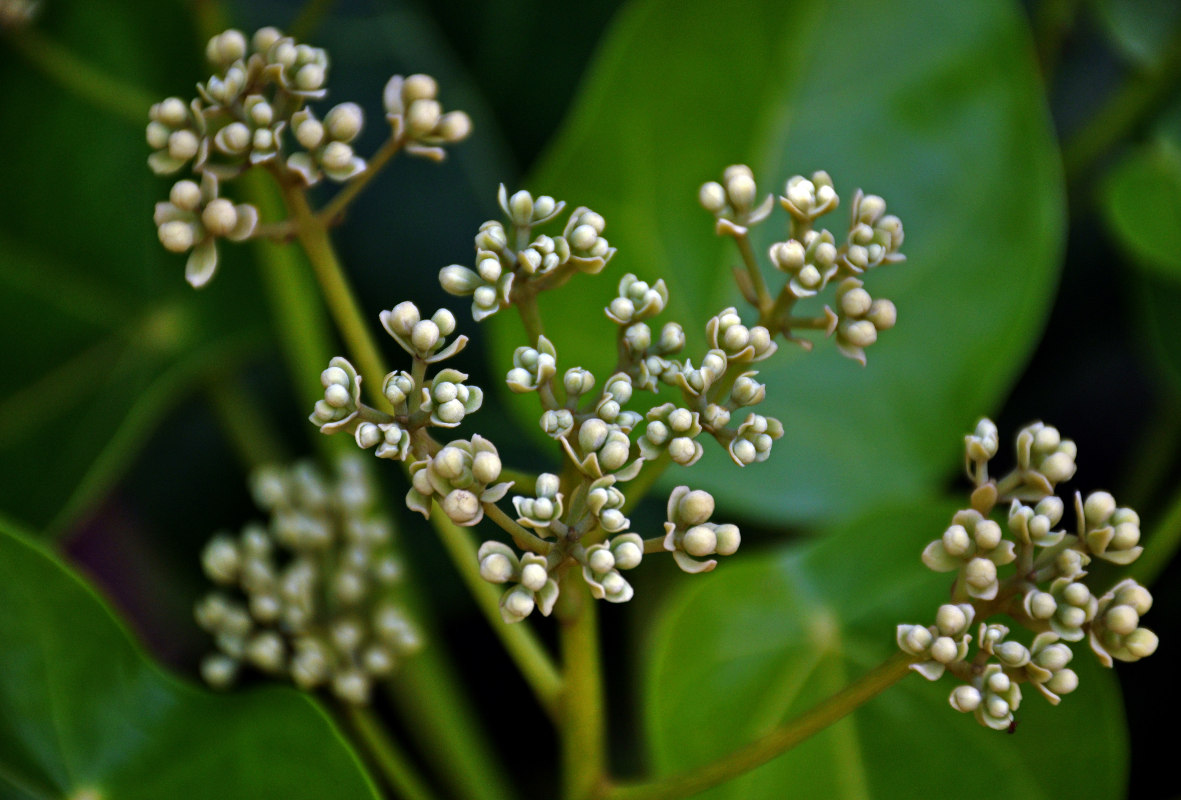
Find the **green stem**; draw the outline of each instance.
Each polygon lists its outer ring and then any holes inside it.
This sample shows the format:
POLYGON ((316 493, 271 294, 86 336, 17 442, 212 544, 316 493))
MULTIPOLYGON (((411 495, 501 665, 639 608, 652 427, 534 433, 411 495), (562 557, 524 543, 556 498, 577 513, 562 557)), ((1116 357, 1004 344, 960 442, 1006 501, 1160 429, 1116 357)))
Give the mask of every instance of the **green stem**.
POLYGON ((769 761, 843 718, 909 674, 910 657, 900 651, 834 695, 781 726, 715 761, 684 773, 647 782, 603 787, 598 795, 601 800, 674 800, 691 796, 737 777, 769 761))
POLYGON ((551 718, 557 719, 558 704, 562 689, 562 681, 552 660, 530 628, 522 623, 506 624, 501 617, 499 607, 500 591, 480 575, 476 546, 465 530, 451 521, 436 505, 432 510, 430 521, 442 541, 467 588, 533 692, 538 702, 551 718))
POLYGON ((572 568, 566 572, 562 584, 557 613, 559 617, 559 634, 563 667, 563 687, 560 722, 563 787, 562 797, 566 800, 585 800, 592 797, 606 775, 606 742, 602 664, 599 648, 596 604, 579 572, 572 568))
POLYGON ((331 314, 362 374, 372 376, 368 389, 370 397, 379 405, 386 403, 378 385, 373 384, 387 373, 382 356, 334 250, 325 224, 310 208, 304 190, 295 184, 279 181, 284 200, 296 223, 297 236, 310 261, 331 314))
POLYGON ((245 469, 252 470, 262 465, 285 463, 289 460, 286 449, 271 428, 269 421, 260 411, 259 407, 234 377, 227 374, 218 373, 212 376, 205 386, 205 393, 212 409, 238 459, 245 469))
POLYGON ((147 125, 149 109, 155 100, 137 87, 127 85, 102 72, 61 46, 47 39, 31 28, 26 28, 3 39, 27 61, 61 86, 97 108, 132 123, 142 126, 147 125))
POLYGON ((748 236, 743 235, 734 237, 743 259, 748 274, 750 278, 758 300, 757 309, 761 315, 767 313, 774 304, 766 284, 748 236))
POLYGON ((345 210, 352 201, 384 167, 392 157, 398 153, 404 143, 404 139, 391 137, 383 145, 367 162, 365 171, 353 179, 330 200, 316 215, 326 225, 337 224, 343 216, 345 210))
POLYGON ((407 800, 435 800, 435 796, 418 773, 409 759, 386 733, 384 727, 369 708, 344 704, 343 715, 359 740, 363 742, 374 764, 400 799, 407 800))
POLYGON ((535 294, 526 294, 516 299, 516 306, 525 329, 527 340, 531 347, 535 346, 540 336, 544 335, 544 329, 535 294))
POLYGON ((1091 117, 1086 125, 1067 141, 1063 149, 1063 163, 1068 184, 1074 185, 1113 146, 1157 110, 1181 77, 1181 26, 1177 26, 1166 44, 1161 61, 1128 79, 1100 111, 1091 117))

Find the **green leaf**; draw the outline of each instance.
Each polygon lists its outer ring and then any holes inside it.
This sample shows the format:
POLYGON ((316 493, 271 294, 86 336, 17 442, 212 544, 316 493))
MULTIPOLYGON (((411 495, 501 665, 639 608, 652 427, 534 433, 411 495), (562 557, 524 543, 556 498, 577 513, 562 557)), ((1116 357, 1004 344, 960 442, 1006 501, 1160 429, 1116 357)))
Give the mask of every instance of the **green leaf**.
POLYGON ((153 176, 147 167, 146 104, 138 121, 127 119, 137 96, 161 99, 169 92, 192 91, 198 53, 180 4, 120 0, 112 5, 66 4, 51 8, 33 32, 40 38, 0 52, 0 105, 15 124, 0 126, 7 191, 0 193, 0 337, 9 344, 0 389, 0 461, 21 466, 9 471, 0 489, 0 508, 38 531, 60 532, 93 506, 115 482, 168 411, 214 373, 229 373, 266 343, 257 309, 254 277, 222 246, 223 264, 212 287, 198 295, 184 283, 184 257, 163 251, 152 223, 153 203, 167 198, 170 181, 153 176), (63 60, 74 57, 106 77, 96 84, 63 60))
MULTIPOLYGON (((704 352, 704 321, 728 304, 741 304, 729 270, 740 262, 733 244, 714 236, 712 220, 696 203, 697 188, 736 161, 752 165, 762 192, 781 192, 789 175, 826 169, 847 203, 855 186, 884 196, 906 225, 908 262, 868 275, 867 290, 897 302, 899 324, 870 349, 867 370, 839 356, 826 340, 810 356, 789 345, 759 368, 770 399, 758 410, 781 418, 787 431, 769 462, 740 471, 709 441, 701 465, 669 479, 716 491, 724 506, 770 520, 810 520, 852 515, 884 499, 914 497, 933 489, 954 463, 961 433, 1002 398, 1037 340, 1052 294, 1063 232, 1063 195, 1058 161, 1024 22, 1014 4, 980 0, 951 4, 936 0, 805 2, 744 0, 721 7, 709 0, 648 0, 629 5, 616 21, 589 74, 580 100, 529 187, 599 211, 607 221, 606 237, 619 251, 601 278, 574 277, 568 290, 542 297, 546 332, 557 344, 560 370, 579 364, 604 377, 614 362, 613 328, 602 312, 625 271, 650 281, 663 276, 670 288, 669 317, 685 325, 694 364, 704 352)), ((519 323, 502 322, 494 327, 500 364, 524 339, 519 323)), ((758 254, 787 229, 781 211, 756 230, 758 254)), ((840 210, 829 225, 841 230, 848 217, 840 210)))
POLYGON ((1173 140, 1162 136, 1154 143, 1137 147, 1109 171, 1102 190, 1102 207, 1109 227, 1118 245, 1127 252, 1135 263, 1174 281, 1181 281, 1181 150, 1173 140))
POLYGON ((377 798, 375 789, 352 752, 322 710, 303 695, 290 689, 268 688, 222 696, 195 688, 166 674, 145 655, 96 592, 49 551, 9 525, 0 523, 0 684, 0 796, 26 798, 74 798, 89 789, 104 798, 157 800, 164 797, 207 798, 377 798))
MULTIPOLYGON (((658 775, 706 764, 829 696, 892 654, 896 623, 931 623, 937 605, 945 600, 950 577, 929 572, 918 559, 923 545, 945 527, 952 510, 941 503, 920 508, 880 510, 814 543, 721 564, 714 573, 689 580, 668 603, 657 624, 646 663, 644 712, 658 775)), ((1115 675, 1096 666, 1084 642, 1070 665, 1080 674, 1081 687, 1052 708, 1033 690, 1025 691, 1014 736, 986 729, 948 705, 950 678, 932 684, 913 674, 840 722, 748 775, 704 794, 702 798, 795 797, 856 798, 1120 797, 1126 776, 1128 746, 1115 675)))
POLYGON ((1142 66, 1150 66, 1159 62, 1166 54, 1171 35, 1181 23, 1181 6, 1173 0, 1097 0, 1092 5, 1109 38, 1123 55, 1142 66))

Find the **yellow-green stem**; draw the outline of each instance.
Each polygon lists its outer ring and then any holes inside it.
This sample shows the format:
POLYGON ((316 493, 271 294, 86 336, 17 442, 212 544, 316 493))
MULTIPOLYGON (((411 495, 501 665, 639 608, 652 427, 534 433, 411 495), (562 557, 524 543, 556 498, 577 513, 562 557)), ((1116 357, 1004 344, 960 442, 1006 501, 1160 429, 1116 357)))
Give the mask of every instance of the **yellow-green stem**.
POLYGON ((757 309, 761 315, 767 312, 773 306, 774 302, 770 295, 748 236, 742 235, 734 237, 742 256, 745 267, 750 278, 758 300, 758 305, 757 309))
POLYGON ((353 179, 330 200, 316 215, 326 225, 336 224, 344 213, 346 208, 353 200, 383 168, 390 159, 399 152, 404 142, 401 138, 390 137, 383 145, 367 162, 365 171, 353 179))
POLYGON ((909 674, 910 657, 899 652, 831 697, 754 741, 710 763, 684 773, 641 783, 623 784, 607 787, 596 796, 601 800, 675 800, 691 796, 739 776, 771 760, 841 719, 909 674))
POLYGON ((301 187, 289 183, 281 186, 285 202, 296 223, 297 237, 306 252, 335 323, 343 338, 361 373, 372 377, 367 385, 369 395, 376 405, 385 405, 380 386, 372 383, 387 374, 383 359, 332 245, 327 228, 322 220, 314 214, 301 187))
POLYGON ((409 758, 403 753, 397 743, 388 736, 384 727, 369 708, 345 704, 342 710, 344 717, 359 740, 363 742, 373 764, 397 795, 404 800, 435 800, 435 796, 417 772, 409 758))
POLYGON ((501 617, 499 607, 501 590, 484 580, 480 573, 476 546, 466 530, 452 522, 436 505, 432 510, 430 520, 474 600, 529 685, 542 708, 553 718, 557 718, 559 698, 562 690, 562 680, 551 658, 528 626, 523 623, 506 624, 501 617))
POLYGON ((599 648, 596 604, 578 570, 572 567, 563 577, 557 611, 563 670, 563 692, 561 696, 560 734, 561 738, 563 798, 567 800, 587 800, 595 794, 606 774, 606 742, 602 666, 599 648))

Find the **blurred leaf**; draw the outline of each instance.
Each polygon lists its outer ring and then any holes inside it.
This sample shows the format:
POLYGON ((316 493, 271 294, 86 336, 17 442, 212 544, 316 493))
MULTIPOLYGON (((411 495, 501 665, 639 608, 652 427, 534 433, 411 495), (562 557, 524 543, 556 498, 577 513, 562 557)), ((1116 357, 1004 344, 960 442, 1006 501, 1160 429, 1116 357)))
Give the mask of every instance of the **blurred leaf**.
POLYGON ((1181 149, 1172 141, 1162 137, 1152 144, 1138 147, 1111 169, 1106 178, 1102 193, 1102 205, 1107 222, 1119 246, 1129 254, 1134 262, 1174 281, 1181 281, 1181 149))
POLYGON ((325 714, 304 696, 290 689, 269 688, 222 696, 194 688, 167 675, 142 653, 108 607, 89 586, 55 556, 7 524, 0 524, 0 659, 0 795, 20 798, 81 797, 82 790, 93 789, 102 797, 153 800, 166 797, 205 798, 375 798, 379 795, 325 714))
POLYGON ((1174 0, 1097 0, 1093 3, 1099 19, 1114 45, 1128 58, 1144 66, 1153 65, 1162 58, 1171 34, 1181 22, 1181 5, 1174 0))
MULTIPOLYGON (((924 544, 945 527, 952 509, 939 503, 920 508, 881 510, 811 545, 751 556, 688 582, 668 603, 656 628, 646 665, 645 712, 657 774, 666 774, 707 763, 824 699, 892 654, 896 623, 930 623, 951 579, 927 570, 917 557, 924 544)), ((986 729, 949 707, 950 678, 933 684, 911 675, 834 726, 742 778, 704 794, 702 798, 797 797, 854 798, 904 798, 925 797, 988 798, 1120 797, 1127 774, 1127 745, 1122 708, 1113 672, 1098 668, 1084 642, 1071 665, 1080 674, 1081 686, 1055 709, 1032 690, 1025 691, 1014 736, 986 729)))
MULTIPOLYGON (((714 444, 688 477, 678 469, 669 479, 716 491, 723 506, 768 520, 811 520, 852 515, 879 502, 929 493, 952 466, 963 430, 1002 398, 1037 340, 1053 290, 1063 230, 1063 201, 1058 162, 1024 23, 1014 3, 907 0, 886 4, 851 0, 829 3, 746 0, 733 4, 647 0, 632 4, 617 19, 591 68, 579 101, 529 187, 602 212, 618 255, 601 278, 575 277, 569 290, 542 299, 547 332, 557 343, 560 369, 583 365, 605 378, 614 360, 613 328, 602 312, 624 272, 669 282, 671 314, 691 336, 686 353, 696 364, 704 351, 703 322, 726 305, 740 302, 729 272, 739 260, 732 243, 715 238, 709 216, 696 205, 697 187, 737 161, 752 164, 763 191, 780 191, 791 173, 827 169, 847 202, 855 185, 884 196, 907 225, 909 263, 869 275, 867 290, 897 302, 900 324, 870 350, 868 370, 838 355, 827 341, 809 356, 790 346, 759 367, 771 401, 759 410, 782 418, 787 432, 770 462, 739 471, 714 444)), ((501 313, 493 325, 502 372, 513 349, 524 342, 519 322, 501 313)), ((756 231, 760 254, 785 227, 780 215, 756 231)), ((535 410, 521 413, 535 431, 535 410)), ((844 211, 829 226, 845 225, 844 211)))
MULTIPOLYGON (((252 274, 239 268, 223 246, 224 263, 212 287, 198 296, 183 281, 184 258, 162 250, 151 219, 154 202, 166 198, 170 182, 149 172, 143 122, 131 122, 113 112, 95 91, 76 94, 23 63, 13 49, 0 49, 0 103, 12 124, 0 126, 7 191, 0 194, 0 336, 21 346, 8 348, 6 370, 0 382, 0 460, 21 467, 9 471, 0 490, 0 508, 39 530, 58 533, 105 494, 170 408, 215 371, 230 371, 265 341, 256 306, 252 274)), ((199 51, 188 30, 182 4, 121 1, 101 7, 83 3, 51 4, 37 33, 113 79, 158 99, 176 90, 191 91, 199 51)))

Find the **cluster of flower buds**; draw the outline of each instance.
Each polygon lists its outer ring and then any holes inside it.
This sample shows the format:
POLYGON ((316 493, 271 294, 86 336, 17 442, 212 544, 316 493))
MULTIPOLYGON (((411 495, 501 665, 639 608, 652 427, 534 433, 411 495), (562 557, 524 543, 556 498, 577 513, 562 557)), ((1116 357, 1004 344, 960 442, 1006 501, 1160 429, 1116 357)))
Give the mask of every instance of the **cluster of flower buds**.
MULTIPOLYGON (((851 221, 843 244, 830 230, 816 227, 816 220, 837 208, 840 201, 829 175, 820 170, 808 178, 797 174, 788 180, 779 202, 790 218, 788 238, 770 245, 769 256, 772 266, 788 277, 775 299, 747 271, 736 271, 735 275, 746 299, 760 311, 767 323, 790 338, 792 328, 821 328, 836 336, 839 352, 865 365, 865 348, 876 341, 878 332, 893 327, 897 312, 889 300, 872 300, 857 277, 876 266, 904 261, 900 249, 904 239, 902 225, 898 217, 886 214, 883 198, 858 191, 853 195, 851 221), (839 282, 836 311, 826 306, 824 316, 813 319, 796 319, 789 312, 797 300, 817 295, 834 280, 839 282)), ((709 182, 702 186, 698 196, 703 207, 715 216, 717 231, 746 243, 744 251, 748 271, 758 271, 747 241, 749 227, 766 219, 774 208, 771 195, 756 205, 758 197, 752 171, 742 164, 728 167, 721 183, 709 182)))
POLYGON ((456 296, 472 296, 472 318, 479 321, 514 303, 514 290, 534 292, 560 286, 577 272, 597 275, 616 252, 602 235, 606 225, 602 216, 584 207, 577 208, 570 215, 561 235, 534 235, 534 229, 558 218, 566 204, 547 195, 535 196, 524 190, 509 195, 503 184, 499 187, 498 201, 505 218, 504 222, 493 220, 484 223, 475 237, 475 269, 456 264, 445 267, 439 273, 440 284, 445 291, 456 296))
POLYGON ((205 658, 200 669, 208 682, 220 688, 232 684, 245 663, 272 676, 286 676, 303 689, 327 687, 342 701, 365 704, 374 682, 390 676, 401 660, 422 646, 421 635, 396 595, 403 568, 393 548, 391 526, 376 514, 373 489, 359 460, 344 460, 336 480, 327 480, 310 465, 259 470, 252 479, 256 503, 271 514, 268 525, 248 525, 238 537, 220 533, 209 542, 201 556, 205 573, 221 588, 197 603, 196 616, 200 625, 215 637, 218 652, 205 658))
POLYGON ((989 478, 988 463, 999 451, 996 425, 984 418, 965 439, 965 464, 975 486, 969 508, 957 512, 946 532, 926 546, 921 559, 931 570, 956 573, 951 603, 940 607, 934 626, 898 625, 897 645, 914 659, 911 667, 932 681, 949 671, 963 682, 951 692, 950 704, 959 711, 972 712, 981 724, 998 730, 1010 727, 1021 700, 1020 683, 1030 683, 1053 705, 1078 686, 1078 677, 1067 665, 1074 655, 1069 644, 1086 640, 1102 665, 1110 667, 1114 660, 1135 661, 1154 652, 1159 640, 1139 622, 1152 605, 1151 593, 1129 577, 1098 597, 1088 584, 1086 567, 1095 559, 1126 566, 1141 554, 1139 518, 1132 509, 1118 507, 1110 493, 1074 494, 1075 533, 1059 527, 1067 504, 1053 493, 1056 484, 1074 475, 1076 447, 1054 428, 1037 422, 1021 430, 1016 439, 1016 468, 999 479, 989 478), (1000 613, 1035 634, 1029 645, 1011 638, 1009 626, 987 621, 1000 613), (969 628, 975 619, 980 621, 974 653, 969 628), (1006 520, 992 518, 1001 503, 1008 503, 1006 520))
MULTIPOLYGON (((297 41, 268 26, 248 38, 239 30, 229 29, 209 39, 205 53, 214 73, 197 87, 197 96, 188 101, 173 96, 151 106, 145 138, 152 149, 148 164, 156 174, 171 175, 188 166, 201 179, 201 193, 193 191, 194 181, 177 182, 169 202, 156 207, 160 240, 173 252, 191 252, 185 278, 196 288, 211 280, 217 265, 216 238, 242 239, 254 235, 259 214, 251 207, 219 198, 217 180, 228 181, 261 164, 289 182, 312 186, 324 176, 339 183, 361 176, 368 167, 352 146, 363 128, 364 116, 358 104, 346 102, 330 108, 321 121, 306 103, 325 98, 329 59, 324 50, 297 41)), ((442 146, 464 139, 472 123, 462 111, 443 114, 435 97, 438 87, 429 76, 417 75, 405 79, 396 75, 386 87, 385 104, 396 144, 410 153, 442 159, 442 146)))

